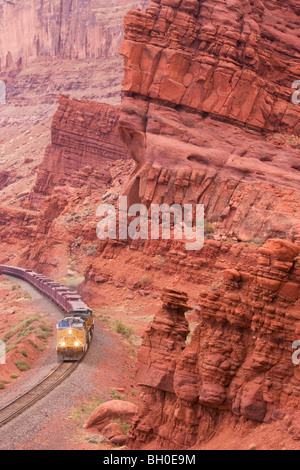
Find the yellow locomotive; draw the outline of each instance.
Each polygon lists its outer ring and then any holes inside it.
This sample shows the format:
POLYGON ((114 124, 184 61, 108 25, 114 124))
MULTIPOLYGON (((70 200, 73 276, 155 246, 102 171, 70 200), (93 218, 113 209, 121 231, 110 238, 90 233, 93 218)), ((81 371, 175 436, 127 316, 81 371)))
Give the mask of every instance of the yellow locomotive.
POLYGON ((94 324, 93 315, 91 310, 85 312, 76 312, 72 311, 62 320, 57 323, 57 356, 59 361, 76 361, 82 358, 86 352, 92 339, 94 331, 94 324))

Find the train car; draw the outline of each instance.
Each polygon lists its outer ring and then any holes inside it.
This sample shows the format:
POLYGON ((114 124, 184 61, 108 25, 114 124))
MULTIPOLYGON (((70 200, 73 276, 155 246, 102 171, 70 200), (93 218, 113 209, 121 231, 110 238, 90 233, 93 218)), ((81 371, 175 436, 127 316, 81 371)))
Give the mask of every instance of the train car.
POLYGON ((68 312, 71 310, 72 310, 72 305, 70 302, 70 301, 75 300, 81 300, 80 296, 71 291, 69 291, 63 295, 62 304, 64 310, 68 312))
POLYGON ((65 294, 70 290, 66 287, 64 287, 60 286, 60 287, 55 288, 55 299, 58 304, 59 304, 59 303, 61 299, 61 294, 65 294))
POLYGON ((79 295, 75 293, 46 277, 37 273, 32 270, 3 265, 0 265, 0 273, 10 275, 21 278, 28 282, 58 305, 64 313, 66 317, 57 324, 57 355, 59 360, 77 361, 83 357, 87 350, 92 340, 94 332, 94 322, 92 310, 84 303, 79 295))
POLYGON ((45 293, 46 285, 47 281, 51 280, 49 279, 48 278, 44 276, 40 276, 38 280, 38 287, 41 292, 45 293))
POLYGON ((39 288, 39 282, 41 275, 38 274, 34 272, 33 274, 32 272, 32 283, 38 290, 39 288))
POLYGON ((52 300, 55 291, 54 289, 59 286, 59 284, 53 281, 48 281, 45 290, 47 296, 52 300))
POLYGON ((29 283, 32 277, 32 275, 34 272, 33 270, 25 269, 24 277, 25 281, 26 279, 29 283))
MULTIPOLYGON (((75 296, 73 292, 73 295, 71 294, 65 296, 65 307, 67 311, 69 311, 73 310, 74 301, 75 302, 81 302, 81 300, 80 296, 76 295, 75 296)), ((80 306, 81 308, 81 303, 80 306)))

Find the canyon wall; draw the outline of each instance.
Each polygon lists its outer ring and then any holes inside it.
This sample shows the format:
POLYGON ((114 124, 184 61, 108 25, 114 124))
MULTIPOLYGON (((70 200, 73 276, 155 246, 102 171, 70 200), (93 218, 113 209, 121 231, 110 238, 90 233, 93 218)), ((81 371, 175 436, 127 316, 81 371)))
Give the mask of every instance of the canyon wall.
POLYGON ((156 315, 144 334, 143 342, 138 354, 137 383, 142 387, 140 408, 130 432, 129 448, 140 449, 144 446, 176 449, 197 448, 215 434, 228 417, 237 422, 238 418, 267 423, 289 417, 289 433, 296 439, 300 439, 299 416, 298 411, 300 368, 292 363, 292 344, 300 331, 299 301, 300 283, 299 246, 277 239, 270 240, 258 252, 257 266, 229 269, 224 272, 224 281, 221 288, 210 292, 201 292, 199 296, 198 323, 189 343, 186 342, 190 328, 183 312, 189 309, 186 296, 180 292, 165 290, 162 295, 163 307, 156 315))
POLYGON ((119 108, 107 104, 81 100, 72 99, 60 94, 58 109, 54 116, 51 127, 51 143, 47 148, 42 162, 40 166, 34 187, 29 196, 29 208, 34 209, 40 209, 45 198, 53 193, 55 189, 65 195, 74 189, 88 184, 91 189, 97 189, 101 184, 110 182, 110 175, 105 167, 111 162, 121 159, 126 160, 128 157, 124 150, 118 131, 119 108))
MULTIPOLYGON (((299 336, 300 169, 299 164, 300 106, 292 103, 292 83, 299 78, 299 2, 291 0, 285 3, 268 1, 153 0, 145 12, 131 11, 125 16, 125 37, 119 49, 125 60, 124 91, 119 122, 122 140, 136 167, 123 188, 123 194, 128 196, 129 204, 141 202, 149 207, 151 203, 204 204, 206 218, 224 239, 229 236, 247 243, 258 239, 266 244, 258 249, 256 262, 230 260, 231 266, 223 270, 224 283, 199 290, 198 324, 189 339, 189 326, 184 314, 188 301, 183 292, 165 291, 162 296, 163 306, 146 330, 138 356, 137 381, 141 388, 139 413, 132 426, 129 438, 129 448, 198 448, 228 422, 244 424, 247 419, 256 424, 289 418, 289 432, 299 440, 299 368, 292 363, 292 343, 299 336)), ((188 257, 191 273, 194 268, 200 285, 205 275, 205 259, 196 266, 198 259, 219 242, 215 239, 207 241, 200 253, 187 256, 183 249, 173 250, 184 267, 188 257)), ((154 243, 146 240, 143 253, 154 243)), ((165 256, 172 258, 173 251, 165 256)))
POLYGON ((278 4, 268 1, 240 1, 156 0, 151 2, 146 12, 132 11, 125 16, 125 36, 120 49, 125 59, 124 93, 120 121, 120 132, 126 148, 138 166, 124 190, 130 202, 157 203, 204 203, 207 219, 215 223, 219 229, 232 234, 240 240, 249 241, 254 238, 287 237, 294 241, 299 240, 299 160, 300 106, 292 103, 292 83, 300 76, 298 39, 299 3, 292 1, 278 4))
POLYGON ((125 18, 125 38, 121 50, 125 58, 125 72, 124 91, 155 100, 161 100, 177 106, 183 106, 224 120, 256 129, 275 131, 279 129, 289 131, 296 134, 300 134, 299 107, 291 105, 292 83, 300 77, 299 54, 299 2, 291 0, 285 3, 269 1, 230 0, 220 0, 213 2, 209 0, 154 0, 145 13, 138 11, 129 12, 125 18))
POLYGON ((84 59, 102 57, 112 57, 117 55, 119 46, 122 36, 123 16, 129 10, 138 6, 143 7, 148 3, 143 0, 113 0, 108 3, 103 0, 19 0, 15 2, 4 0, 0 0, 0 68, 15 66, 25 66, 38 57, 44 56, 49 57, 58 57, 72 59, 84 59))
MULTIPOLYGON (((24 202, 23 208, 29 207, 24 200, 32 190, 37 172, 50 141, 49 131, 53 116, 57 109, 57 98, 60 93, 75 98, 118 105, 121 99, 122 59, 117 53, 123 33, 123 16, 128 9, 138 6, 142 8, 148 2, 135 0, 116 0, 106 3, 102 0, 20 0, 14 1, 0 0, 0 81, 5 81, 6 95, 6 103, 1 105, 0 122, 1 132, 0 171, 0 202, 18 207, 24 202)), ((66 180, 70 175, 68 165, 53 169, 57 163, 57 148, 51 165, 51 154, 43 162, 35 190, 35 201, 31 200, 31 208, 40 208, 48 189, 55 184, 57 174, 66 169, 66 180), (50 171, 52 179, 47 188, 43 184, 48 184, 47 175, 50 171)), ((94 127, 89 133, 82 130, 89 142, 85 151, 77 133, 75 141, 78 146, 74 151, 73 168, 90 167, 91 153, 100 152, 100 139, 94 127), (86 164, 77 160, 86 156, 86 164)), ((109 113, 103 109, 103 120, 99 127, 104 141, 104 128, 107 123, 109 134, 111 127, 109 113)), ((114 138, 117 151, 124 155, 116 131, 114 138)), ((102 145, 102 156, 109 156, 108 145, 102 145)), ((91 104, 91 111, 96 113, 95 122, 99 123, 99 112, 91 104)), ((86 126, 94 119, 85 112, 86 126)), ((69 127, 69 142, 72 131, 69 127)), ((69 154, 73 151, 69 147, 69 154)))

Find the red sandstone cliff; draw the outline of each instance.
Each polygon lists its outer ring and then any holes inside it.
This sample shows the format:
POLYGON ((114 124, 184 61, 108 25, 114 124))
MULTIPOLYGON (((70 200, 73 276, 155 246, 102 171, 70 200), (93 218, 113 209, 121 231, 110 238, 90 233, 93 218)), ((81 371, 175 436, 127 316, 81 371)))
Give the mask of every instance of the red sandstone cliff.
MULTIPOLYGON (((291 345, 299 333, 299 247, 300 235, 300 208, 299 143, 293 144, 299 137, 300 107, 291 103, 292 84, 299 76, 299 2, 276 3, 265 1, 153 0, 145 12, 131 11, 125 16, 125 35, 120 51, 125 60, 124 95, 121 108, 120 131, 124 144, 137 165, 123 189, 130 203, 204 203, 206 217, 222 233, 243 241, 259 238, 267 243, 259 251, 257 264, 230 259, 231 268, 224 271, 224 282, 221 288, 203 289, 199 299, 201 310, 196 329, 187 345, 188 324, 184 316, 185 306, 178 307, 176 299, 184 294, 173 292, 175 300, 164 304, 146 331, 138 358, 137 382, 142 386, 140 411, 131 429, 129 444, 131 448, 149 447, 186 448, 201 445, 220 429, 224 422, 270 422, 289 416, 290 432, 299 439, 299 368, 293 366, 291 345), (284 141, 284 146, 275 142, 278 137, 284 141)), ((177 248, 167 258, 177 254, 183 267, 187 261, 191 273, 208 249, 208 242, 202 251, 188 256, 177 248)), ((144 253, 151 248, 153 242, 138 242, 137 247, 144 253)), ((199 284, 206 276, 198 264, 199 284)))
POLYGON ((231 233, 241 240, 248 241, 257 237, 264 240, 273 236, 287 237, 295 241, 299 239, 299 144, 282 148, 274 143, 274 131, 288 142, 290 136, 299 135, 300 107, 292 104, 292 82, 300 75, 297 33, 299 6, 295 1, 277 4, 267 1, 219 2, 201 1, 154 0, 145 12, 131 11, 125 16, 125 37, 120 50, 125 58, 124 98, 122 102, 120 129, 123 140, 129 152, 138 165, 124 191, 132 201, 178 203, 203 203, 209 220, 226 233, 231 233))
POLYGON ((274 1, 254 1, 244 0, 240 1, 182 0, 154 0, 145 13, 136 11, 129 12, 125 18, 125 39, 120 50, 125 57, 125 74, 124 91, 156 100, 161 100, 172 105, 182 106, 232 122, 256 129, 273 130, 287 130, 296 134, 300 133, 299 108, 291 105, 291 84, 300 76, 299 55, 299 2, 292 0, 274 5, 274 1))
POLYGON ((51 129, 51 144, 47 147, 43 161, 39 168, 36 183, 29 197, 30 208, 40 209, 46 196, 52 194, 54 190, 67 194, 74 189, 88 184, 91 189, 96 189, 104 182, 108 183, 111 179, 106 167, 109 162, 121 159, 127 159, 118 131, 119 108, 105 104, 82 100, 73 100, 61 95, 59 99, 59 107, 53 118, 51 129))
POLYGON ((0 4, 0 68, 16 66, 26 66, 38 57, 58 57, 72 59, 81 59, 116 56, 119 44, 122 37, 122 26, 124 14, 131 8, 147 5, 147 1, 140 1, 112 0, 108 3, 103 0, 37 0, 19 0, 15 2, 3 0, 0 4))
POLYGON ((249 270, 230 269, 225 271, 223 287, 213 292, 200 294, 199 303, 201 307, 198 325, 193 333, 190 343, 186 346, 186 340, 189 329, 184 313, 188 308, 183 297, 182 293, 165 291, 162 297, 164 309, 156 314, 153 321, 146 330, 138 356, 137 382, 142 386, 141 405, 130 434, 129 444, 131 448, 139 449, 146 445, 178 449, 199 446, 219 430, 231 411, 232 422, 240 416, 256 422, 270 422, 292 415, 289 431, 296 439, 300 439, 299 416, 298 412, 300 369, 291 362, 291 345, 300 329, 299 303, 300 287, 300 260, 294 261, 300 252, 300 247, 281 240, 270 240, 259 250, 258 265, 249 270))

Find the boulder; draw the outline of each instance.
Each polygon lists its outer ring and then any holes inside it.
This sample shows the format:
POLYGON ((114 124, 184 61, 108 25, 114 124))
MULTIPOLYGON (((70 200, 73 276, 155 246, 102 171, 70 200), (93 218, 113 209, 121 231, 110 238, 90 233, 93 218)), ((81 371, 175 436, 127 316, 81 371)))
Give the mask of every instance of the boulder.
POLYGON ((126 444, 127 438, 127 436, 123 435, 119 435, 110 439, 110 442, 114 445, 118 446, 122 446, 126 444))
POLYGON ((113 422, 109 424, 102 429, 101 434, 105 436, 109 439, 113 438, 113 437, 122 435, 123 434, 119 424, 113 422))
POLYGON ((112 400, 104 403, 97 407, 90 417, 87 422, 84 426, 87 429, 93 427, 97 427, 98 430, 101 431, 113 420, 118 419, 127 423, 131 423, 132 418, 136 414, 137 410, 137 406, 130 402, 119 400, 112 400))

